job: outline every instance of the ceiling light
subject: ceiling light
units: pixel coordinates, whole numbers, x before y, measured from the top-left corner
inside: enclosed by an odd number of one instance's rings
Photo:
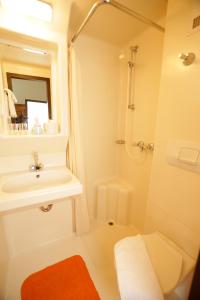
[[[48,53],[43,50],[33,49],[28,48],[24,48],[22,49],[28,52],[29,52],[36,54],[45,55]]]
[[[0,0],[3,7],[15,13],[22,14],[40,19],[44,21],[46,21],[50,22],[52,19],[52,6],[48,3],[38,0]]]

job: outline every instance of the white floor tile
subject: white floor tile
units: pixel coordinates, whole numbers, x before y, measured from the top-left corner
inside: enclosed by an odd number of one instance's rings
[[[114,263],[113,248],[115,243],[119,240],[129,235],[133,235],[137,234],[135,229],[125,226],[109,226],[106,224],[95,224],[92,228],[90,233],[87,234],[80,237],[76,236],[61,240],[56,241],[39,248],[34,249],[31,251],[22,253],[14,258],[10,261],[7,291],[7,295],[6,300],[20,300],[20,288],[24,279],[32,273],[73,255],[80,254],[85,261],[91,276],[102,300],[118,300],[120,299],[118,291]]]

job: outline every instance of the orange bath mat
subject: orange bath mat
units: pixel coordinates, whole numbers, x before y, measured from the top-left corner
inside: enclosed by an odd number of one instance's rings
[[[22,300],[101,300],[90,277],[89,273],[85,264],[83,260],[80,256],[76,255],[48,267],[29,276],[24,282],[22,286],[21,292]]]

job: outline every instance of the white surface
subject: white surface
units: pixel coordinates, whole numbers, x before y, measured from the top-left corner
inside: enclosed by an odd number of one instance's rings
[[[6,102],[5,105],[8,106],[8,113],[7,117],[11,117],[15,118],[17,117],[15,105],[18,102],[15,95],[10,89],[4,88],[4,101]],[[5,111],[4,113],[6,113]]]
[[[110,43],[105,43],[100,40],[95,40],[81,34],[75,45],[75,48],[78,68],[77,73],[78,78],[77,82],[79,101],[81,135],[85,165],[86,179],[86,186],[87,198],[90,216],[94,217],[95,209],[95,185],[100,181],[112,178],[117,176],[117,147],[114,142],[117,134],[117,114],[119,95],[119,74],[120,70],[118,57],[119,53],[119,47],[113,47]]]
[[[57,122],[56,122],[53,120],[48,120],[48,121],[45,125],[44,123],[45,132],[50,135],[56,135],[58,131],[58,126]]]
[[[126,238],[118,242],[115,246],[115,259],[118,281],[121,298],[123,300],[164,300],[162,292],[155,273],[142,236],[138,235],[137,236],[131,237]]]
[[[69,122],[71,130],[69,136],[68,149],[67,153],[68,161],[67,165],[71,170],[82,182],[85,188],[86,174],[86,165],[84,157],[84,151],[83,142],[81,134],[81,126],[79,117],[80,115],[80,110],[79,103],[81,92],[78,87],[77,76],[77,72],[78,63],[76,55],[73,47],[70,51],[69,72],[70,91],[69,104],[70,107]],[[78,197],[75,198],[74,205],[74,215],[76,222],[76,234],[82,234],[88,232],[90,229],[89,213],[88,206],[88,201],[86,198],[86,193],[84,187],[82,194]]]
[[[198,143],[193,142],[189,141],[171,140],[168,144],[167,155],[167,159],[168,163],[177,167],[185,169],[193,172],[200,173],[200,144]]]
[[[2,185],[2,191],[5,193],[20,193],[31,192],[37,190],[49,188],[54,187],[65,184],[72,180],[72,177],[70,173],[65,171],[66,170],[55,169],[57,170],[47,170],[36,172],[25,172],[21,174],[21,173],[12,176],[8,175],[4,177]]]
[[[33,273],[59,261],[63,260],[73,255],[81,255],[86,263],[89,271],[96,285],[97,278],[96,273],[95,267],[81,241],[81,238],[73,236],[67,238],[56,241],[53,242],[20,254],[16,256],[10,261],[8,281],[6,298],[1,300],[9,300],[7,299],[19,300],[21,299],[20,294],[20,289],[22,284],[26,277]]]
[[[75,195],[81,194],[82,190],[82,186],[76,177],[65,167],[59,168],[54,168],[44,171],[40,171],[31,175],[30,172],[26,172],[12,173],[5,176],[0,177],[0,212],[4,213],[10,210],[41,204],[51,201],[51,203],[57,202],[58,200]],[[41,178],[40,186],[35,185],[34,181],[35,181],[34,175],[40,175],[39,181]],[[51,185],[48,184],[48,180],[50,181]],[[15,192],[11,193],[12,188]]]
[[[5,234],[1,236],[2,241],[4,239],[4,243],[9,255],[9,260],[18,255],[25,252],[29,251],[33,251],[37,248],[61,239],[69,237],[73,234],[73,225],[72,202],[69,198],[64,199],[66,200],[55,203],[52,208],[48,213],[45,213],[40,210],[40,204],[36,207],[32,208],[19,209],[14,212],[2,215],[0,219],[2,220],[2,232]],[[1,258],[3,254],[1,247],[1,254]]]
[[[180,150],[179,154],[178,159],[186,163],[192,164],[196,164],[198,159],[199,154],[199,150],[197,149],[193,149],[186,147],[182,147]]]
[[[1,166],[0,171],[0,175],[2,176],[8,173],[16,172],[28,170],[30,164],[33,164],[33,157],[32,152],[34,148],[30,149],[30,154],[23,155],[5,156],[0,156],[0,164]],[[66,152],[56,152],[52,153],[39,153],[39,161],[42,162],[45,168],[57,167],[62,166],[66,164]],[[54,144],[55,142],[57,140],[54,140]],[[20,142],[19,145],[20,147]]]
[[[28,3],[27,2],[26,0],[19,1],[17,4],[15,0],[2,0],[1,2],[4,8],[8,10],[9,11],[14,12],[16,17],[21,17],[22,15],[26,16],[30,16],[41,20],[51,22],[52,18],[52,7],[48,3],[44,3],[40,1],[32,1]]]
[[[131,200],[133,192],[133,188],[119,179],[114,180],[105,182],[97,184],[96,190],[97,188],[96,199],[97,203],[96,208],[96,216],[99,221],[103,221],[114,220],[117,224],[122,225],[128,225],[129,219],[129,213],[131,205]]]
[[[70,256],[78,254],[82,256],[86,263],[88,269],[100,296],[100,300],[120,300],[116,279],[116,275],[114,267],[113,246],[119,240],[127,236],[136,234],[136,229],[126,226],[109,226],[106,224],[99,225],[95,224],[90,232],[81,237],[73,236],[55,241],[30,249],[15,256],[10,261],[7,291],[7,295],[6,299],[20,300],[20,288],[23,281],[28,275],[49,265],[64,259]]]
[[[28,125],[28,128],[30,131],[35,127],[33,126],[38,125],[36,121],[37,119],[39,124],[41,127],[42,125],[42,132],[43,130],[43,126],[48,120],[48,103],[46,102],[34,102],[28,101],[27,104]],[[32,132],[36,134],[38,134],[34,132],[34,131]]]
[[[162,290],[164,294],[167,294],[173,290],[177,285],[181,276],[182,270],[182,263],[183,259],[181,254],[171,245],[167,241],[162,238],[162,236],[157,233],[145,235],[143,237],[145,243],[151,260]]]
[[[195,260],[176,244],[170,239],[165,236],[159,232],[155,233],[155,235],[156,235],[161,239],[167,243],[165,244],[169,244],[167,245],[172,248],[178,253],[182,256],[182,265],[181,272],[179,280],[179,282],[182,282],[187,276],[192,271],[193,271],[195,264]],[[148,235],[144,235],[144,239],[146,236]]]
[[[161,231],[175,242],[196,259],[199,251],[200,239],[200,219],[199,215],[200,209],[200,179],[199,174],[166,164],[166,152],[168,141],[172,139],[189,141],[200,144],[199,135],[200,130],[199,113],[200,109],[199,68],[198,61],[186,68],[177,57],[180,51],[191,51],[199,55],[199,33],[193,34],[188,38],[188,28],[192,26],[192,10],[200,11],[200,1],[176,0],[168,0],[168,11],[164,46],[162,74],[160,82],[160,96],[157,115],[157,127],[155,141],[155,151],[152,165],[151,180],[149,188],[149,196],[146,214],[146,230],[157,230]]]
[[[150,27],[149,28],[133,38],[123,50],[125,57],[120,63],[121,71],[121,92],[118,121],[119,125],[118,132],[118,138],[124,138],[125,135],[126,147],[122,146],[118,146],[119,156],[119,176],[132,186],[135,190],[134,196],[129,214],[131,222],[142,232],[144,226],[150,178],[153,153],[142,152],[138,151],[137,147],[132,147],[133,142],[142,140],[150,142],[154,142],[154,136],[156,120],[159,88],[162,59],[162,48],[164,35]],[[130,110],[127,111],[126,99],[127,99],[127,79],[128,68],[127,64],[130,54],[130,46],[139,45],[138,53],[136,57],[135,78],[134,100],[136,108],[134,112]],[[125,123],[127,124],[126,133],[125,132]],[[135,5],[135,0],[129,2],[134,2],[133,5]]]

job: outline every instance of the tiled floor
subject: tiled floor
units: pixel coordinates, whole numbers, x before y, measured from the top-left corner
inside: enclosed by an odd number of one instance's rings
[[[119,240],[129,235],[134,235],[138,233],[134,228],[126,226],[110,226],[106,224],[93,224],[90,233],[84,235],[80,237],[75,236],[54,242],[28,252],[25,252],[15,257],[10,261],[8,283],[6,300],[20,300],[20,287],[23,281],[28,275],[49,265],[73,255],[78,254],[82,256],[86,263],[92,278],[99,293],[102,300],[120,300],[117,287],[116,276],[114,266],[113,245]]]

